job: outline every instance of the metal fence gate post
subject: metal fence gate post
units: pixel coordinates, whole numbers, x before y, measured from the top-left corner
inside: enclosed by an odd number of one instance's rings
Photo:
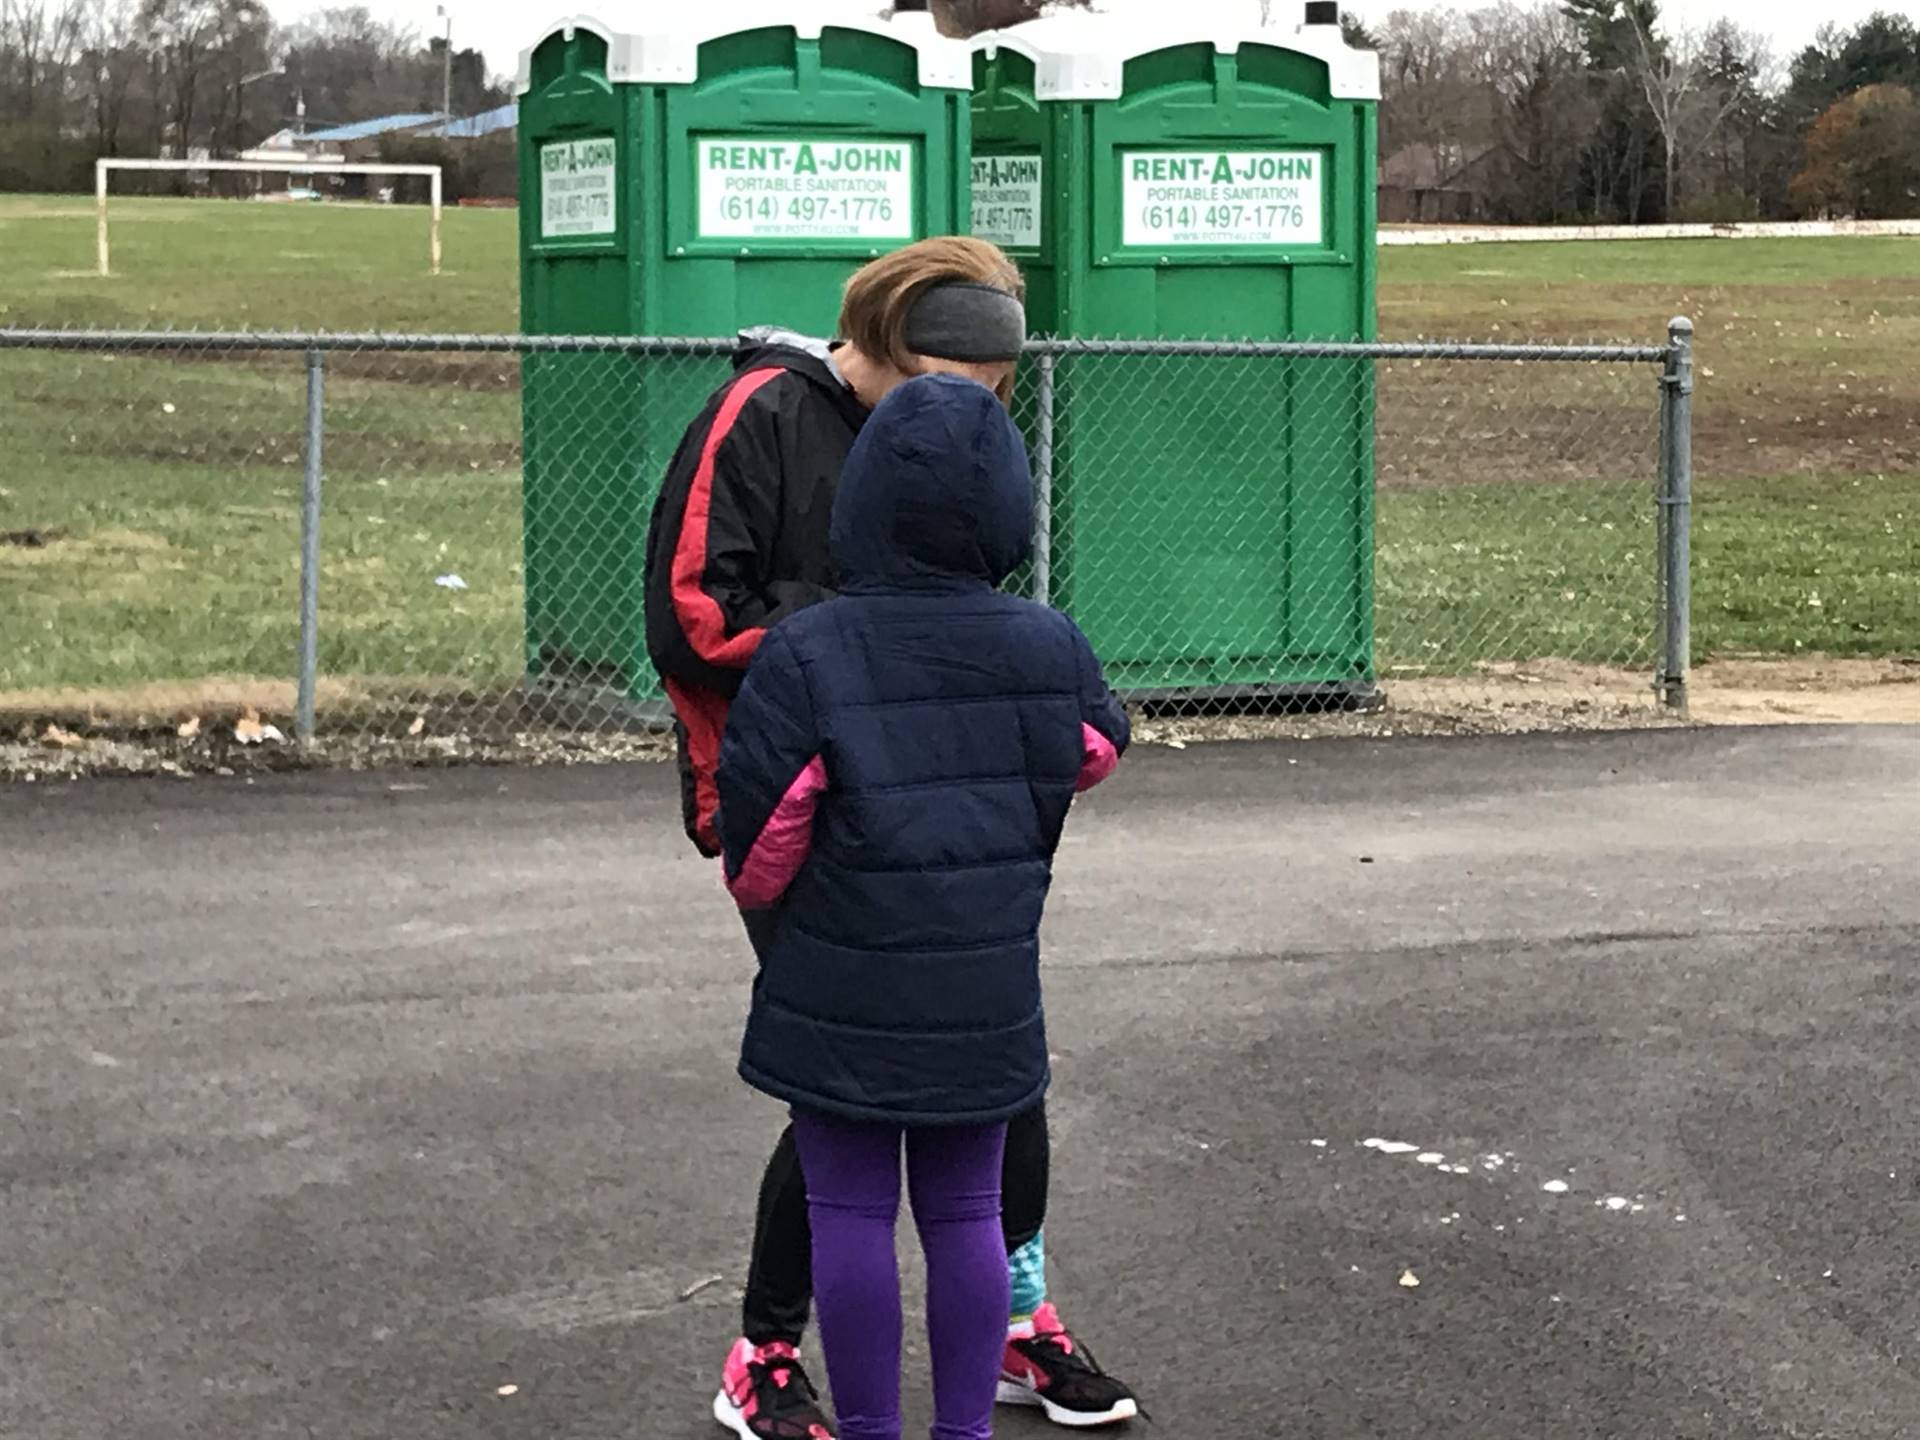
[[[306,390],[303,494],[302,498],[298,680],[295,725],[297,739],[304,745],[314,738],[316,719],[317,664],[324,383],[324,359],[319,348],[306,351]]]
[[[1693,322],[1684,316],[1671,321],[1663,388],[1662,463],[1660,504],[1661,571],[1663,610],[1662,659],[1657,685],[1665,705],[1683,712],[1687,708],[1690,655],[1690,557],[1692,485],[1692,398],[1694,387]]]
[[[1055,449],[1055,355],[1050,349],[1039,356],[1037,362],[1037,407],[1035,449],[1035,500],[1033,546],[1033,598],[1041,604],[1052,604],[1052,520]]]

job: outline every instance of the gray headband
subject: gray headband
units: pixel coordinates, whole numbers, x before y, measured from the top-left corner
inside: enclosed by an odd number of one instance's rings
[[[972,363],[986,363],[1018,360],[1027,335],[1023,305],[1014,295],[990,285],[965,281],[948,281],[929,287],[914,303],[907,317],[904,339],[907,350],[927,357]]]

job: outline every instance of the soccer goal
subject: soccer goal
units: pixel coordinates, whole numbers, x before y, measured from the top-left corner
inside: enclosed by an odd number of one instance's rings
[[[430,180],[430,274],[440,275],[442,258],[442,166],[340,162],[284,163],[252,161],[181,160],[100,158],[96,162],[97,253],[99,276],[110,276],[109,201],[109,176],[114,172],[209,172],[315,176],[319,175],[420,176]]]

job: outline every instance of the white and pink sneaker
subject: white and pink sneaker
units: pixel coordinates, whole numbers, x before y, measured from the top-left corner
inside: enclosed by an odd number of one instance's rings
[[[1093,1357],[1065,1328],[1051,1302],[1036,1311],[1029,1335],[1024,1326],[1009,1335],[997,1395],[998,1403],[1041,1408],[1050,1422],[1068,1428],[1092,1428],[1123,1423],[1140,1415],[1137,1399],[1127,1385],[1103,1371]]]
[[[714,1420],[742,1440],[835,1440],[834,1429],[820,1405],[818,1394],[806,1374],[796,1348],[780,1341],[757,1347],[743,1337],[736,1341],[725,1363],[722,1386],[713,1403]]]

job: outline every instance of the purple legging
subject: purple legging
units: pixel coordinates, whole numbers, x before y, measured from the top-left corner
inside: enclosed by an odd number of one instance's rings
[[[818,1322],[841,1440],[901,1440],[900,1361],[902,1314],[894,1235],[900,1188],[900,1149],[904,1133],[910,1198],[927,1265],[927,1318],[935,1407],[932,1440],[988,1440],[1006,1337],[1009,1279],[1001,1220],[1000,1180],[1006,1125],[911,1129],[848,1121],[796,1109],[793,1124],[806,1184],[812,1233],[813,1277]]]

